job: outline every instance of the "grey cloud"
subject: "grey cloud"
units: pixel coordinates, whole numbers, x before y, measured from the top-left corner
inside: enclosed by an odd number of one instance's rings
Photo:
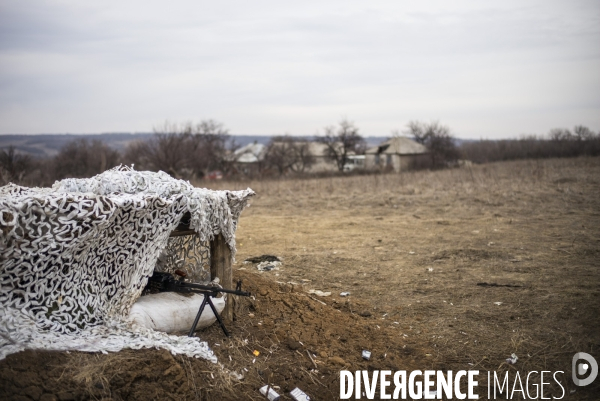
[[[362,2],[358,1],[282,3],[271,1],[241,2],[153,2],[141,1],[89,3],[43,2],[2,4],[0,8],[0,132],[80,131],[147,130],[156,122],[167,119],[219,118],[234,130],[253,133],[296,132],[319,129],[325,114],[331,113],[330,123],[344,114],[358,122],[366,121],[365,131],[384,135],[413,118],[454,118],[465,126],[465,135],[473,135],[476,130],[463,116],[473,114],[472,121],[501,119],[501,113],[514,112],[516,103],[524,113],[531,109],[531,126],[545,127],[536,110],[541,104],[564,109],[565,126],[581,123],[600,125],[599,118],[582,111],[587,121],[570,121],[572,108],[582,109],[599,103],[600,84],[597,77],[600,6],[595,1],[459,2]],[[519,128],[508,121],[492,135],[513,135]],[[44,117],[35,122],[25,121],[17,109]],[[77,123],[65,116],[76,111]]]

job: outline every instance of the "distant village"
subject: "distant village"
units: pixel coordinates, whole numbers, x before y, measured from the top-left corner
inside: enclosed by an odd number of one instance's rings
[[[282,162],[284,169],[297,172],[314,173],[333,172],[337,171],[350,172],[357,170],[383,170],[397,172],[405,171],[414,168],[426,166],[428,162],[428,149],[423,145],[410,138],[398,136],[382,142],[378,145],[361,150],[363,151],[349,150],[345,157],[341,169],[334,154],[328,144],[314,141],[277,140],[267,145],[255,142],[239,148],[232,153],[231,158],[236,171],[248,175],[258,175],[266,168],[272,167],[274,163],[268,160],[274,152],[285,152],[284,148],[289,148],[288,163]],[[341,154],[343,145],[340,141],[334,144]],[[290,154],[304,152],[306,157],[294,156]]]
[[[139,170],[163,171],[176,178],[194,180],[236,179],[328,174],[349,174],[363,172],[401,172],[413,169],[434,167],[443,161],[438,150],[430,151],[430,144],[442,139],[453,152],[445,151],[443,164],[458,157],[453,139],[449,134],[449,129],[435,123],[431,125],[414,125],[412,137],[395,134],[390,138],[378,137],[376,142],[367,142],[353,123],[343,119],[338,125],[326,127],[322,136],[302,137],[285,135],[239,144],[222,124],[213,120],[206,120],[196,124],[166,124],[155,128],[153,134],[132,135],[124,134],[84,136],[57,135],[17,136],[0,136],[0,180],[4,183],[11,182],[28,185],[50,185],[56,180],[71,177],[83,178],[92,176],[120,164],[129,165]]]
[[[164,171],[173,177],[192,181],[203,180],[276,178],[280,177],[385,173],[403,173],[411,170],[467,167],[474,163],[484,163],[506,160],[558,157],[595,156],[600,155],[600,135],[583,126],[576,126],[572,129],[554,129],[542,136],[528,135],[518,139],[498,140],[460,141],[452,135],[450,128],[437,122],[426,123],[415,121],[410,122],[402,134],[395,130],[390,137],[363,137],[355,124],[346,120],[325,128],[323,134],[307,137],[285,135],[269,137],[231,136],[223,124],[212,120],[204,120],[199,123],[165,124],[155,128],[152,134],[46,135],[0,135],[0,185],[11,183],[28,186],[50,186],[57,180],[70,177],[81,178],[91,177],[118,165],[134,166],[137,170]]]

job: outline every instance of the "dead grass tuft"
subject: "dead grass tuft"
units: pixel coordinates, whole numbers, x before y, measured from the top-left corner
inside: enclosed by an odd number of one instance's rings
[[[92,399],[100,399],[111,396],[111,383],[114,379],[119,377],[129,368],[136,365],[145,358],[138,353],[128,350],[124,350],[118,353],[100,354],[93,354],[77,352],[71,352],[64,368],[63,375],[81,386],[85,393]]]

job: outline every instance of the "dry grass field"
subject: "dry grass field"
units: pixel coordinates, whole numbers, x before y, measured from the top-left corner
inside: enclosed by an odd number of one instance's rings
[[[525,375],[531,371],[558,371],[568,399],[599,399],[600,380],[585,388],[575,387],[571,380],[571,359],[576,352],[587,352],[600,360],[600,158],[580,158],[498,163],[444,171],[312,179],[213,183],[213,189],[253,189],[258,193],[240,219],[237,236],[238,252],[233,275],[243,280],[256,299],[240,298],[236,308],[236,321],[229,325],[234,337],[226,340],[216,325],[199,334],[218,354],[220,366],[155,350],[128,351],[107,355],[24,352],[0,361],[0,386],[11,399],[131,399],[262,399],[257,389],[265,383],[275,384],[284,401],[291,399],[286,393],[298,385],[315,400],[327,400],[339,397],[339,370],[411,369],[480,370],[478,395],[486,399],[486,371]],[[261,273],[244,259],[265,254],[277,255],[284,260],[280,269]],[[560,397],[561,389],[552,381],[545,391]],[[311,289],[332,292],[324,298],[308,293]],[[370,362],[361,358],[362,348],[374,353]],[[505,361],[514,353],[520,358],[514,366]],[[230,374],[234,371],[245,375],[241,382]]]
[[[368,307],[373,325],[392,327],[401,336],[415,338],[432,348],[431,365],[455,370],[475,368],[501,372],[507,369],[565,371],[565,381],[570,382],[571,359],[578,350],[600,357],[600,158],[579,158],[498,163],[445,171],[248,183],[259,194],[242,216],[238,231],[238,261],[261,254],[272,254],[285,258],[281,270],[262,273],[272,280],[299,283],[305,288],[332,292],[332,296],[321,299],[329,304],[364,303],[356,312]],[[508,365],[505,361],[514,352],[519,358],[517,365]],[[341,291],[352,292],[348,298],[338,297]]]

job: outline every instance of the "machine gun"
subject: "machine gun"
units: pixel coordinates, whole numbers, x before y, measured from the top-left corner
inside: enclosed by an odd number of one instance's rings
[[[188,335],[189,337],[193,337],[197,325],[207,303],[212,310],[226,336],[229,337],[230,335],[225,326],[214,305],[211,300],[211,297],[215,297],[220,293],[225,293],[243,296],[251,296],[250,292],[241,291],[242,280],[238,281],[235,290],[224,289],[216,285],[204,285],[184,282],[186,273],[176,269],[175,273],[179,275],[179,279],[175,279],[173,275],[169,273],[159,272],[154,272],[148,281],[145,291],[158,292],[198,293],[204,294],[204,299],[201,304],[192,326]]]

